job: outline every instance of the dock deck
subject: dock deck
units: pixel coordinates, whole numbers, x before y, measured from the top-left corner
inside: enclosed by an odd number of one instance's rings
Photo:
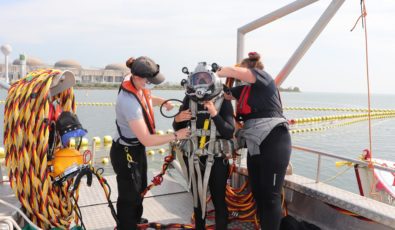
[[[193,207],[192,195],[186,189],[180,174],[174,169],[169,170],[170,175],[166,174],[162,184],[151,189],[146,195],[143,203],[144,209],[143,217],[147,218],[151,222],[155,222],[165,224],[174,223],[187,224],[191,224]],[[94,177],[91,188],[87,186],[85,178],[83,178],[81,183],[78,203],[80,207],[84,223],[87,229],[113,230],[116,225],[109,208],[102,188]],[[21,207],[8,183],[4,183],[0,185],[0,198],[16,206]],[[116,208],[117,192],[116,175],[107,175],[105,177],[111,188],[111,200]],[[253,224],[233,221],[228,226],[234,229],[255,229]],[[16,212],[11,209],[0,205],[0,216],[16,216]],[[160,171],[148,168],[148,179],[150,180]],[[213,220],[207,220],[208,225],[214,224]],[[211,203],[209,205],[208,210],[212,209]]]
[[[164,224],[177,223],[186,224],[190,224],[193,210],[192,195],[187,191],[183,185],[178,182],[175,178],[166,174],[163,183],[159,186],[155,187],[146,194],[143,204],[144,209],[143,216],[149,220],[149,222],[156,222]],[[87,187],[84,183],[80,189],[80,196],[79,203],[83,217],[84,224],[86,225],[87,229],[114,229],[115,223],[112,217],[105,198],[104,193],[98,183],[92,183],[92,187]],[[116,177],[113,175],[109,176],[105,176],[112,189],[111,199],[115,205],[117,194]],[[251,230],[255,229],[252,223],[231,222],[228,226],[232,228]],[[155,172],[149,171],[148,178],[151,178],[159,172]],[[207,220],[207,224],[213,224],[214,222],[210,220]],[[171,170],[171,173],[178,173],[174,170]],[[212,209],[209,205],[209,210]]]
[[[324,229],[350,229],[337,221],[350,223],[348,226],[358,226],[358,229],[392,229],[395,224],[395,207],[322,183],[316,183],[312,180],[298,175],[287,175],[285,181],[286,199],[289,212],[293,215],[314,224]],[[164,177],[163,183],[159,186],[153,188],[146,194],[143,205],[144,209],[143,217],[147,218],[150,222],[155,222],[163,224],[177,223],[182,224],[191,224],[193,207],[191,194],[186,190],[185,181],[176,169],[169,169]],[[84,223],[87,229],[114,229],[115,223],[107,203],[104,192],[99,183],[94,179],[91,187],[87,187],[85,177],[81,181],[79,203]],[[8,183],[0,183],[0,198],[16,206],[20,205]],[[116,180],[116,176],[110,173],[105,176],[111,188],[111,199],[115,206],[118,194]],[[353,217],[341,214],[326,204],[339,207],[373,220],[369,222]],[[236,229],[255,229],[253,224],[234,221],[229,224],[229,228]],[[0,216],[16,216],[16,212],[0,204]],[[148,179],[150,180],[159,173],[159,167],[149,167],[148,172]],[[108,169],[111,165],[97,165]],[[213,220],[207,220],[208,225],[213,224]],[[212,210],[211,202],[207,210]],[[332,217],[328,219],[328,214]],[[3,166],[3,175],[5,174]],[[333,218],[333,221],[328,220]]]

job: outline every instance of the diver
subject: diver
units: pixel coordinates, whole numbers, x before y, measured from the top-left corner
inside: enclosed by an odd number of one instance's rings
[[[179,114],[174,118],[173,127],[176,131],[186,127],[190,126],[192,134],[190,139],[182,141],[181,145],[181,149],[183,161],[182,164],[185,176],[188,178],[188,186],[192,186],[192,192],[194,203],[195,225],[198,230],[205,229],[207,185],[209,188],[215,210],[215,229],[221,230],[227,229],[228,217],[228,211],[225,199],[225,192],[229,169],[229,165],[227,155],[232,152],[233,146],[232,140],[234,129],[233,109],[230,101],[223,98],[223,86],[220,80],[215,73],[215,68],[209,70],[205,62],[200,62],[193,73],[189,73],[185,66],[183,72],[188,74],[188,81],[183,81],[186,92]]]

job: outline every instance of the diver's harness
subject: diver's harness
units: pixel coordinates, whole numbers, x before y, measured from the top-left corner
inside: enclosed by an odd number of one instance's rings
[[[197,101],[189,100],[189,106],[192,115],[191,124],[191,131],[194,135],[188,140],[181,141],[181,149],[185,157],[188,157],[188,161],[189,175],[185,165],[181,164],[182,169],[187,178],[188,187],[190,187],[192,182],[194,208],[198,207],[199,197],[202,210],[202,218],[204,218],[206,211],[206,205],[207,189],[211,171],[211,169],[214,163],[214,157],[226,157],[226,153],[232,153],[234,148],[232,140],[217,139],[217,135],[218,133],[213,119],[206,119],[203,129],[197,129],[196,124],[197,118],[197,114],[199,114]],[[214,105],[219,112],[224,98],[222,93],[214,98]],[[204,174],[203,178],[201,174],[201,167],[199,157],[206,155],[207,157]],[[210,137],[209,141],[205,144],[207,135]],[[183,156],[177,156],[182,162]],[[200,143],[197,141],[200,136]],[[210,128],[208,129],[209,124]]]

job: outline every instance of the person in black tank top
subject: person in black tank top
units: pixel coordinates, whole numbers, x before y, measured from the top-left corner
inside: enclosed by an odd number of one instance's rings
[[[228,99],[237,99],[237,119],[245,123],[242,131],[258,133],[262,140],[258,148],[250,148],[252,142],[248,140],[248,135],[244,136],[246,140],[248,150],[247,163],[250,184],[257,206],[261,229],[270,230],[275,230],[279,229],[282,216],[281,203],[281,192],[287,167],[289,162],[291,151],[291,140],[287,122],[283,115],[282,106],[279,92],[275,83],[271,76],[263,70],[263,64],[259,61],[260,55],[255,52],[250,52],[248,58],[244,59],[240,67],[225,67],[221,68],[217,71],[218,77],[228,77],[240,80],[248,84],[231,88],[231,94],[226,97]],[[255,130],[247,128],[252,124],[264,124],[260,126],[255,125]],[[256,150],[251,153],[252,149]]]

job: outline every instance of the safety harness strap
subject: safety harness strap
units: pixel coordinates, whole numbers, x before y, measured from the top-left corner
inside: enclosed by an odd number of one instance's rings
[[[195,169],[194,164],[196,164],[196,160],[198,165],[199,163],[199,159],[195,156],[194,152],[191,152],[190,152],[188,157],[189,167],[189,180],[192,184],[194,200],[194,207],[198,207],[197,184],[195,174]],[[197,104],[194,100],[189,100],[189,104],[191,112],[191,132],[193,135],[196,131],[196,124],[197,116],[196,118],[197,112]],[[196,149],[198,141],[198,137],[196,136],[192,136],[190,142],[191,145],[192,143],[192,151]]]
[[[117,120],[115,121],[117,129],[117,130],[121,140],[133,146],[139,145],[141,144],[139,140],[137,139],[139,138],[128,138],[122,135],[120,127],[117,122]]]
[[[212,166],[214,163],[214,155],[215,157],[214,148],[216,140],[216,127],[213,119],[211,119],[210,130],[210,138],[207,152],[208,156],[206,162],[206,166],[204,175],[204,179],[202,183],[202,190],[199,196],[201,200],[202,214],[202,218],[204,218],[206,211],[206,205],[207,189],[211,172]],[[223,100],[222,94],[219,98],[218,96],[217,99],[214,104],[218,112],[219,111],[221,107]]]
[[[188,158],[189,165],[190,179],[192,184],[193,194],[194,207],[197,208],[198,206],[198,201],[197,184],[198,184],[196,180],[195,173],[195,169],[194,164],[199,164],[199,160],[197,156],[195,155],[193,155]]]
[[[215,149],[215,145],[217,133],[216,127],[214,121],[210,117],[210,132],[205,131],[204,133],[210,135],[210,140],[205,145],[203,149],[198,148],[198,139],[199,135],[195,135],[191,138],[190,142],[184,144],[189,144],[193,146],[186,146],[187,148],[186,152],[188,155],[189,174],[188,183],[192,183],[193,194],[194,198],[194,207],[198,207],[198,203],[199,201],[201,206],[202,212],[202,218],[204,218],[206,214],[206,207],[207,189],[211,172],[212,165],[214,164]],[[198,110],[196,101],[190,100],[189,104],[191,111],[192,118],[191,121],[191,130],[194,135],[197,131],[196,124],[196,117]],[[216,99],[214,105],[219,112],[223,101],[223,96],[221,93]],[[202,155],[207,155],[207,158],[203,177],[199,157]],[[208,143],[208,148],[205,148]]]

